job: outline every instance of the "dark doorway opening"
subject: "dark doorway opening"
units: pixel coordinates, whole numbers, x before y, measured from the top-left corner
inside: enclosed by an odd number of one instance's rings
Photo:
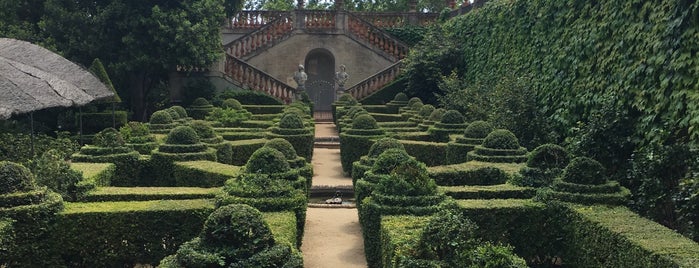
[[[335,98],[335,84],[334,80],[335,74],[335,61],[334,57],[330,51],[321,48],[317,48],[310,51],[307,55],[304,64],[308,79],[306,83],[306,92],[313,103],[314,103],[314,111],[331,111],[331,105]]]

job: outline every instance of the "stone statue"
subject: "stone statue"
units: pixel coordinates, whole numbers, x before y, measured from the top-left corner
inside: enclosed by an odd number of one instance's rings
[[[345,91],[345,84],[347,81],[349,77],[349,75],[346,71],[346,67],[344,64],[340,65],[340,71],[335,73],[335,80],[338,85],[338,87],[336,93],[336,101]]]
[[[295,72],[293,78],[295,82],[296,82],[298,86],[296,90],[295,95],[296,99],[299,100],[301,99],[301,95],[305,89],[305,83],[308,78],[307,75],[304,70],[304,66],[303,65],[299,65],[298,67],[298,71]]]

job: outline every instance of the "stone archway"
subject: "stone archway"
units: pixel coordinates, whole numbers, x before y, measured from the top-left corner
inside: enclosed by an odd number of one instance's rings
[[[310,98],[314,103],[314,111],[331,111],[331,105],[335,98],[334,96],[335,92],[334,88],[335,84],[334,80],[335,74],[335,59],[332,53],[326,49],[321,48],[317,48],[310,51],[307,55],[304,62],[305,70],[308,76],[308,79],[306,83],[306,91]]]

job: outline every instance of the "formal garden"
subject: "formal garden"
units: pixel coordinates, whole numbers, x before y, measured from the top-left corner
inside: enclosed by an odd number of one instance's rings
[[[475,10],[428,27],[390,30],[413,45],[398,79],[362,100],[345,93],[332,104],[332,122],[339,135],[340,172],[351,182],[367,267],[699,267],[699,117],[696,62],[699,4],[691,1],[492,0]],[[92,63],[91,71],[111,88],[133,88],[122,95],[79,107],[49,109],[0,121],[0,267],[304,267],[303,243],[314,175],[313,163],[327,160],[314,158],[316,123],[313,105],[308,99],[289,101],[242,89],[213,90],[211,83],[200,77],[185,85],[177,102],[169,102],[166,82],[152,83],[143,68],[161,69],[165,62],[122,64],[114,54],[105,67],[86,52],[68,48],[82,40],[62,40],[51,36],[46,42],[73,60]],[[66,31],[60,22],[71,16],[49,16],[47,26],[53,35]],[[0,31],[4,35],[31,35],[33,25]],[[46,13],[61,14],[59,2],[48,1]],[[132,46],[142,46],[133,36],[125,39]],[[113,87],[105,69],[116,75]],[[214,52],[200,64],[212,64]],[[206,39],[196,46],[220,42]],[[202,12],[207,7],[186,6]]]

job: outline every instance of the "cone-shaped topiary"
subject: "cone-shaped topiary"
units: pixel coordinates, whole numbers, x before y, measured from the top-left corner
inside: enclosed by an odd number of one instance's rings
[[[559,169],[563,169],[569,164],[570,160],[570,155],[565,148],[555,144],[543,144],[534,149],[530,154],[527,162],[527,166],[532,168],[547,169],[551,169],[555,168]]]
[[[180,118],[186,118],[188,115],[185,109],[181,106],[176,105],[171,107],[170,108],[170,109],[176,111],[178,114]]]
[[[461,113],[459,111],[455,110],[447,110],[449,111],[445,112],[440,121],[440,123],[447,124],[461,124],[465,123],[465,119]]]
[[[511,132],[507,130],[503,129],[498,129],[493,131],[487,135],[483,142],[483,146],[487,148],[496,149],[516,149],[520,148],[517,137]]]
[[[29,169],[19,164],[7,161],[0,161],[0,194],[5,194],[19,192],[24,192],[33,190],[36,186],[33,174],[31,173]]]
[[[352,126],[353,129],[360,129],[364,130],[377,129],[379,128],[377,122],[371,115],[365,114],[357,116],[353,121]]]
[[[250,173],[264,173],[262,174],[281,173],[286,172],[290,170],[290,167],[283,153],[273,148],[269,147],[262,147],[254,152],[249,159],[245,167],[245,172]]]
[[[266,143],[263,147],[269,147],[277,150],[282,153],[287,160],[293,160],[297,158],[298,157],[296,152],[292,144],[286,140],[282,138],[274,138]]]
[[[426,105],[421,106],[419,111],[418,114],[420,117],[424,118],[428,118],[435,109],[435,107],[434,106],[430,104],[426,104]]]
[[[283,114],[281,118],[279,123],[279,127],[285,129],[302,129],[304,128],[304,124],[302,118],[297,114],[292,112],[288,112]]]
[[[412,158],[405,150],[397,149],[388,149],[379,155],[376,160],[373,166],[371,171],[376,174],[390,174],[398,166],[402,163],[408,161]]]
[[[468,138],[479,139],[483,139],[487,137],[489,133],[493,132],[493,126],[488,122],[482,121],[478,120],[480,121],[475,121],[470,124],[466,129],[464,132],[464,137]]]
[[[377,140],[370,148],[368,156],[371,158],[375,158],[377,157],[384,152],[389,149],[394,149],[405,150],[404,146],[397,139],[391,138],[384,138]]]
[[[196,131],[192,127],[188,126],[180,126],[171,130],[167,137],[166,142],[167,144],[171,144],[190,145],[199,143],[199,137]]]
[[[243,109],[242,105],[238,100],[231,98],[224,100],[221,106],[223,108],[228,108],[237,110],[241,110]]]
[[[595,160],[587,157],[576,157],[570,161],[564,170],[562,177],[562,181],[579,184],[595,185],[604,184],[607,180],[605,174],[605,169],[602,164]]]
[[[100,147],[110,148],[121,147],[125,145],[125,143],[120,132],[113,128],[106,128],[94,136],[93,141],[94,145]]]
[[[202,120],[194,120],[189,124],[192,129],[194,129],[200,139],[209,139],[214,138],[217,136],[216,135],[213,128],[209,122]]]
[[[155,112],[151,115],[149,123],[154,124],[169,124],[173,123],[173,119],[172,117],[167,111],[163,110],[160,110]]]

